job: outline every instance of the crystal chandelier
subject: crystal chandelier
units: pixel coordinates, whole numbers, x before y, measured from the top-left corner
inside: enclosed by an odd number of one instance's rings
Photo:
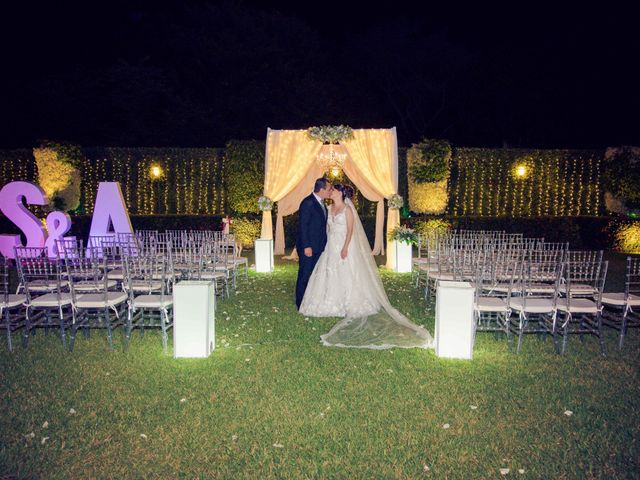
[[[317,156],[317,162],[322,167],[325,172],[330,171],[335,177],[343,167],[344,162],[347,157],[347,153],[345,147],[339,144],[323,144]]]

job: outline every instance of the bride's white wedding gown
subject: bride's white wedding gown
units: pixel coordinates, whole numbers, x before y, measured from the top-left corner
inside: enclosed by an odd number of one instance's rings
[[[334,216],[331,209],[328,214],[328,231],[327,244],[316,265],[310,279],[299,310],[302,315],[317,317],[344,317],[326,334],[321,336],[322,342],[329,346],[369,348],[378,349],[396,347],[418,347],[429,348],[432,344],[432,337],[423,327],[416,325],[390,305],[377,271],[377,267],[362,225],[351,201],[347,199],[345,209]],[[353,232],[346,259],[342,259],[340,254],[347,234],[346,208],[350,208],[354,215]]]

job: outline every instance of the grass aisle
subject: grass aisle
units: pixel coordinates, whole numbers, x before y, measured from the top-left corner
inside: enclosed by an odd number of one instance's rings
[[[608,335],[609,356],[601,359],[596,338],[571,338],[569,352],[563,358],[554,354],[551,343],[527,336],[520,356],[508,351],[505,340],[479,333],[473,362],[440,360],[428,349],[373,351],[333,349],[320,346],[319,335],[329,330],[336,319],[308,319],[297,314],[293,300],[296,265],[279,263],[273,275],[251,275],[235,297],[220,304],[217,314],[217,349],[208,360],[177,360],[162,354],[160,335],[156,331],[134,336],[128,354],[122,353],[119,333],[115,352],[109,353],[104,336],[95,331],[89,339],[79,336],[74,353],[63,352],[58,338],[37,333],[28,350],[9,354],[5,346],[0,347],[0,477],[5,478],[502,478],[500,469],[509,468],[508,478],[637,478],[640,474],[640,383],[638,373],[640,345],[638,331],[632,331],[622,354],[615,350],[615,334]],[[433,317],[424,313],[419,293],[410,287],[408,275],[384,274],[384,282],[393,304],[414,321],[433,331]]]

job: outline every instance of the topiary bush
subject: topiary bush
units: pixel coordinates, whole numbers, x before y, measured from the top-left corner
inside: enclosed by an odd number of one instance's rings
[[[230,227],[230,232],[235,235],[236,242],[240,244],[244,248],[253,247],[254,243],[261,235],[261,224],[260,220],[247,217],[242,218],[234,218]]]
[[[38,172],[38,183],[46,193],[52,208],[65,211],[74,211],[80,206],[81,190],[81,182],[80,165],[86,160],[79,146],[46,141],[41,147],[32,149]]]
[[[603,166],[602,179],[603,187],[608,194],[606,205],[608,210],[614,213],[625,213],[626,209],[640,209],[640,149],[635,147],[607,148]]]
[[[420,220],[414,223],[414,228],[416,232],[425,235],[433,237],[437,234],[441,233],[445,233],[451,230],[452,226],[451,222],[443,218],[431,218],[424,220]]]
[[[614,245],[614,249],[622,253],[631,254],[640,254],[640,221],[623,221],[625,222],[616,223],[613,229]]]
[[[258,213],[257,199],[263,194],[264,181],[265,143],[253,140],[245,141],[234,140],[227,143],[225,155],[225,163],[227,183],[227,204],[231,212],[235,214]]]
[[[443,214],[447,207],[449,198],[448,183],[450,174],[451,150],[449,143],[443,140],[425,140],[420,143],[414,144],[407,152],[407,178],[409,198],[409,208],[416,213],[437,214]]]
[[[417,183],[438,182],[448,178],[450,170],[450,163],[452,154],[452,150],[448,141],[442,140],[423,139],[420,143],[412,145],[411,150],[414,152],[411,157],[412,159],[408,167],[408,172],[412,180]]]

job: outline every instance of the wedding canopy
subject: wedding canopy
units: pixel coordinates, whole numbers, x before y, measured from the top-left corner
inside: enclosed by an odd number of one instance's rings
[[[315,180],[323,175],[323,169],[317,162],[317,157],[322,145],[320,141],[309,138],[306,130],[276,130],[268,129],[266,145],[264,195],[277,203],[276,229],[274,253],[280,255],[285,254],[284,227],[283,217],[297,212],[301,200],[312,192]],[[398,153],[396,131],[395,127],[390,129],[354,129],[352,139],[339,142],[347,150],[347,157],[343,164],[343,170],[366,199],[377,203],[375,239],[372,250],[375,255],[384,254],[383,230],[384,220],[384,200],[397,193],[398,185]],[[273,231],[271,211],[263,211],[261,239],[273,239]],[[387,215],[387,233],[399,225],[399,210],[390,208]],[[393,243],[389,242],[387,250],[387,267],[395,268],[395,253]]]

